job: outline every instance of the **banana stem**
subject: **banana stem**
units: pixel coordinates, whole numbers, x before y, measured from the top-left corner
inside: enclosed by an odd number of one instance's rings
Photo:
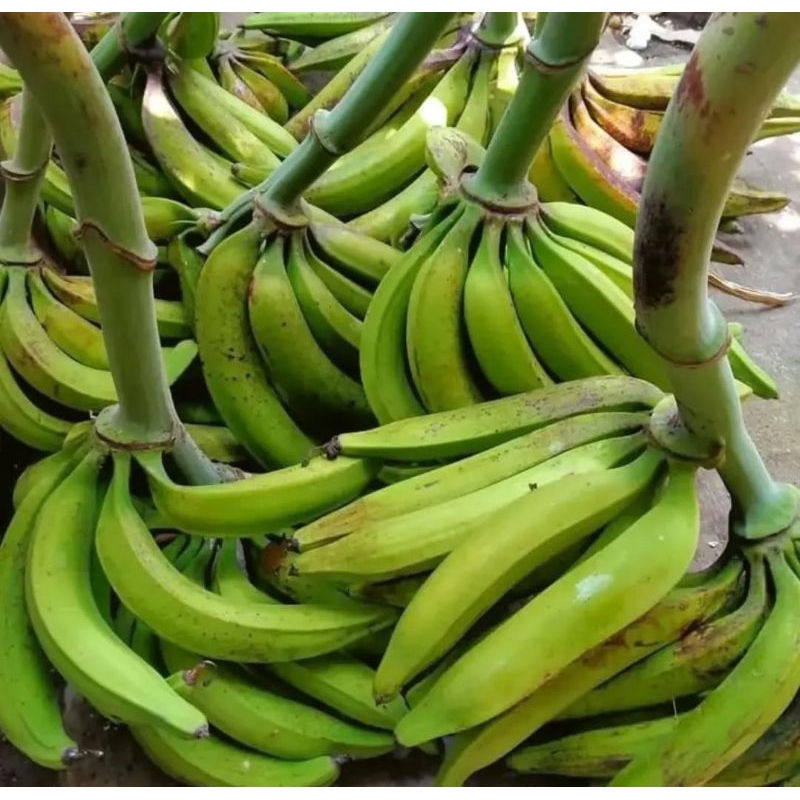
[[[475,36],[481,43],[490,47],[501,47],[517,29],[521,19],[521,12],[487,12],[482,19]]]
[[[2,163],[0,167],[5,183],[5,194],[0,212],[0,263],[13,264],[32,264],[38,262],[40,255],[31,237],[31,231],[45,169],[49,160],[52,143],[50,131],[31,92],[23,88],[20,126],[16,149],[11,159]]]
[[[124,64],[127,57],[127,50],[132,47],[136,47],[149,39],[155,34],[168,12],[126,12],[103,37],[91,51],[92,59],[101,75],[108,77],[119,71]]]
[[[157,251],[147,234],[131,163],[122,130],[100,74],[63,13],[5,12],[0,15],[0,45],[18,69],[27,88],[32,92],[54,137],[73,192],[78,219],[78,231],[92,273],[106,346],[119,404],[104,413],[103,433],[114,441],[139,446],[168,441],[181,432],[168,387],[160,349],[153,296],[152,270]],[[218,479],[209,461],[206,470],[209,481]]]
[[[733,531],[752,540],[783,530],[795,516],[797,500],[792,488],[773,481],[746,429],[727,354],[728,330],[723,316],[707,295],[707,270],[717,226],[728,191],[747,148],[798,60],[796,43],[800,34],[800,16],[786,13],[713,14],[695,48],[667,110],[649,165],[636,226],[634,281],[638,327],[666,362],[683,422],[697,434],[725,444],[725,461],[719,471],[733,497]]]
[[[331,112],[317,112],[310,130],[305,139],[259,188],[262,193],[262,200],[273,209],[290,209],[294,207],[305,190],[340,156],[350,150],[359,142],[370,123],[424,59],[442,33],[454,14],[413,12],[403,14],[374,58]]]
[[[488,204],[502,207],[507,199],[520,196],[522,187],[527,186],[527,176],[534,157],[598,41],[605,21],[605,13],[563,13],[551,12],[526,49],[524,70],[518,87],[491,141],[484,160],[469,186],[470,194]]]

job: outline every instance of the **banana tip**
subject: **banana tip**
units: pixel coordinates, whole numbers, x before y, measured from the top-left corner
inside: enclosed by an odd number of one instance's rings
[[[330,460],[334,460],[342,453],[342,449],[339,437],[335,435],[330,441],[322,445],[322,450],[326,458]]]

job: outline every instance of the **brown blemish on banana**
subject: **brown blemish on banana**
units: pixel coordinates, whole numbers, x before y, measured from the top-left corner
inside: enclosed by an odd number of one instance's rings
[[[705,96],[703,72],[696,53],[693,53],[686,65],[681,79],[676,89],[675,98],[679,108],[683,108],[687,105],[692,105],[702,117],[707,116],[710,108]]]
[[[641,224],[639,225],[634,247],[634,279],[637,286],[636,300],[637,310],[643,308],[656,308],[669,305],[674,297],[674,283],[679,271],[679,242],[683,232],[683,225],[674,215],[668,203],[661,197],[655,197],[651,195],[643,196],[639,211]]]

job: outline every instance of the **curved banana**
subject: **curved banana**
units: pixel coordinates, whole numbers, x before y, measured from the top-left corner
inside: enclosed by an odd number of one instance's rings
[[[395,733],[400,742],[408,746],[485,722],[531,694],[548,678],[649,610],[679,581],[694,556],[699,530],[699,514],[692,466],[670,462],[668,483],[653,507],[609,545],[550,585],[519,611],[506,620],[449,668],[414,709],[399,724]],[[503,653],[502,659],[487,655]]]
[[[0,732],[21,752],[36,763],[50,769],[64,769],[79,753],[78,747],[63,729],[56,691],[48,664],[31,627],[25,601],[25,564],[31,532],[40,509],[48,496],[77,464],[81,454],[74,448],[65,448],[47,459],[46,474],[41,467],[37,469],[34,482],[28,476],[24,496],[15,492],[15,513],[0,542],[0,601],[3,611],[0,621],[0,680],[4,688],[0,701]]]
[[[401,257],[400,251],[378,240],[348,228],[331,220],[322,219],[319,214],[311,210],[310,239],[323,255],[336,267],[351,275],[354,279],[373,286],[378,284],[390,269]]]
[[[503,480],[452,500],[363,526],[347,536],[300,554],[290,562],[292,569],[297,575],[351,582],[379,581],[426,571],[434,566],[476,531],[484,532],[494,513],[531,491],[531,486],[542,486],[574,473],[582,474],[612,467],[622,459],[641,449],[645,441],[640,433],[625,437],[598,441],[570,450]]]
[[[451,125],[466,103],[475,55],[468,52],[452,67],[412,117],[381,150],[364,153],[357,147],[337,161],[336,165],[322,176],[305,195],[309,201],[336,215],[354,215],[368,210],[378,205],[412,179],[425,165],[425,135],[432,125]],[[362,147],[369,144],[368,139]]]
[[[125,454],[115,454],[113,479],[97,525],[96,546],[104,569],[120,600],[160,637],[183,648],[209,657],[242,662],[281,661],[312,657],[341,647],[371,632],[391,624],[395,615],[389,609],[353,603],[336,607],[305,605],[288,606],[230,601],[207,590],[176,570],[162,554],[131,502],[129,491],[130,459]],[[163,614],[165,608],[171,609],[171,613]]]
[[[435,250],[422,264],[414,280],[408,303],[406,337],[409,364],[416,388],[425,407],[430,412],[445,411],[481,402],[484,397],[474,377],[469,343],[463,334],[462,299],[469,263],[472,240],[483,219],[483,211],[478,206],[469,204]]]
[[[410,250],[391,268],[376,290],[366,314],[362,331],[360,354],[361,379],[371,408],[377,419],[383,424],[425,414],[425,410],[412,383],[406,348],[406,328],[408,305],[414,283],[419,272],[457,221],[459,213],[458,206],[455,212],[432,224]]]
[[[29,270],[27,283],[33,310],[41,325],[55,344],[59,346],[65,353],[81,363],[99,370],[109,370],[109,364],[102,333],[99,327],[85,319],[55,298],[50,292],[38,270]]]
[[[336,424],[348,429],[362,429],[373,419],[361,386],[337,367],[328,357],[314,338],[304,317],[288,276],[283,251],[288,248],[288,261],[302,258],[303,236],[297,233],[288,243],[280,234],[273,239],[257,262],[249,284],[247,296],[250,325],[265,362],[271,380],[298,421],[313,430],[330,433],[330,425]]]
[[[574,252],[560,246],[549,236],[540,221],[528,218],[527,227],[534,255],[567,304],[583,326],[627,369],[633,374],[663,388],[669,385],[663,361],[654,351],[635,328],[635,312],[632,302],[618,287],[590,262]]]
[[[745,751],[774,723],[788,706],[800,686],[800,628],[796,613],[800,599],[800,578],[793,572],[779,546],[765,553],[775,592],[773,608],[748,651],[717,688],[705,696],[700,705],[682,717],[672,734],[638,756],[613,779],[613,785],[704,785]]]
[[[204,716],[175,694],[157,673],[124,645],[104,620],[96,604],[88,578],[98,503],[99,472],[105,457],[99,451],[92,449],[49,496],[39,511],[32,531],[25,572],[25,589],[28,612],[37,638],[48,658],[60,673],[105,716],[131,723],[162,725],[184,737],[201,736],[207,731]]]
[[[469,266],[464,285],[463,310],[470,342],[483,375],[501,396],[528,391],[551,384],[552,381],[537,359],[525,335],[512,300],[500,250],[505,226],[502,218],[490,218],[485,219],[477,250]]]
[[[222,484],[199,486],[179,485],[171,479],[164,468],[160,454],[138,453],[135,458],[146,471],[153,499],[161,514],[180,530],[197,535],[232,536],[251,536],[271,532],[314,518],[357,497],[371,482],[377,470],[377,465],[367,460],[343,458],[332,461],[320,456],[291,467]]]
[[[487,723],[457,735],[437,777],[437,785],[459,786],[473,773],[501,759],[576,700],[622,670],[678,638],[688,629],[714,617],[738,592],[742,575],[742,562],[738,559],[730,559],[720,568],[713,568],[703,575],[699,583],[684,580],[649,611],[620,632],[586,653],[544,684],[523,701]],[[607,527],[619,527],[618,534],[635,521],[640,512],[632,513],[627,510]]]
[[[162,728],[139,726],[131,726],[131,733],[150,760],[172,778],[184,784],[203,787],[213,786],[256,787],[279,786],[326,786],[335,782],[340,772],[336,763],[331,757],[320,757],[303,761],[288,761],[277,759],[239,747],[225,739],[213,735],[199,740],[187,742]]]
[[[398,461],[425,462],[474,454],[550,423],[591,411],[640,410],[651,408],[663,397],[663,393],[649,382],[626,376],[599,376],[576,381],[475,405],[399,421],[366,431],[341,434],[325,447],[330,453]]]
[[[40,409],[20,387],[16,378],[4,356],[0,353],[0,427],[27,446],[44,451],[57,451],[74,423],[65,419],[60,419]]]
[[[450,464],[426,470],[421,474],[408,477],[401,482],[370,493],[333,512],[295,531],[292,536],[292,548],[301,552],[349,534],[367,525],[460,497],[510,477],[573,448],[601,439],[635,432],[646,423],[647,415],[641,412],[599,412],[582,414],[551,424]]]
[[[367,289],[318,257],[306,240],[305,257],[306,261],[320,279],[343,307],[360,320],[364,320],[372,299],[372,293]]]
[[[243,192],[243,188],[225,167],[195,140],[178,115],[166,93],[158,70],[152,70],[148,76],[142,104],[142,117],[149,144],[164,172],[188,202],[204,207],[223,209]]]
[[[242,669],[233,666],[202,663],[202,658],[163,642],[162,651],[168,669],[174,673],[167,682],[183,697],[203,712],[215,728],[245,746],[266,754],[290,760],[309,759],[326,755],[344,755],[356,758],[373,757],[392,751],[394,740],[389,734],[356,726],[276,692],[248,677]]]
[[[751,562],[747,598],[739,608],[692,631],[678,641],[662,649],[582,698],[563,712],[561,718],[577,718],[656,705],[707,691],[718,685],[755,639],[768,611],[767,581],[763,562],[757,559]]]
[[[234,96],[203,76],[185,63],[177,62],[167,66],[167,79],[173,95],[182,109],[207,136],[233,161],[239,161],[273,170],[279,165],[280,159],[262,140],[257,137],[235,116],[230,107],[235,104],[245,105]],[[222,101],[221,95],[225,95],[227,103]]]
[[[543,486],[534,482],[532,491],[485,518],[477,533],[467,534],[428,578],[400,617],[376,675],[375,691],[377,698],[392,697],[415,676],[446,653],[467,630],[513,586],[564,550],[581,541],[611,520],[652,482],[664,458],[659,451],[648,451],[628,465],[601,471],[569,476]],[[494,531],[491,537],[486,536],[486,528]],[[431,607],[436,609],[436,615],[429,614]]]
[[[429,167],[407,186],[388,200],[370,211],[350,221],[348,227],[365,234],[394,244],[399,241],[410,225],[412,217],[432,211],[440,195],[439,179]],[[456,128],[470,136],[478,142],[485,142],[488,133],[490,93],[489,77],[496,58],[502,58],[502,50],[500,56],[485,53],[481,56],[464,109],[459,118]]]
[[[298,427],[283,407],[266,377],[248,322],[246,298],[252,272],[258,258],[259,238],[254,228],[247,227],[229,237],[215,249],[204,265],[197,284],[196,301],[196,332],[203,372],[210,394],[226,425],[254,457],[263,464],[284,466],[297,463],[307,457],[313,446],[312,442]]]
[[[362,323],[341,304],[310,264],[307,257],[310,248],[304,237],[302,243],[292,244],[292,252],[286,263],[286,273],[304,317],[315,339],[327,356],[341,369],[352,377],[358,378],[359,347]]]
[[[581,327],[546,273],[534,259],[520,223],[513,223],[508,226],[506,245],[506,260],[509,286],[519,320],[533,348],[549,370],[561,380],[566,381],[597,375],[622,373],[621,368],[601,350]]]
[[[554,233],[591,245],[628,263],[632,263],[633,257],[634,229],[610,215],[590,206],[559,201],[542,204],[539,209],[544,224]]]
[[[375,672],[371,667],[352,657],[334,654],[317,658],[293,662],[270,664],[267,669],[289,685],[343,716],[374,728],[392,731],[398,722],[408,711],[405,701],[399,697],[386,704],[375,703],[372,690]]]

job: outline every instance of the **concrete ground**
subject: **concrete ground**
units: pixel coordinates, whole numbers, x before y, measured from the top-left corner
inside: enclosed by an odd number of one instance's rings
[[[745,412],[750,431],[775,478],[800,484],[800,302],[776,309],[767,309],[714,293],[714,298],[730,320],[740,321],[745,327],[745,344],[751,355],[775,377],[781,389],[780,401],[747,400]],[[727,238],[746,258],[746,267],[725,267],[718,270],[726,277],[752,286],[800,295],[800,134],[754,145],[741,173],[763,187],[784,192],[793,202],[779,214],[743,219],[741,233]],[[62,773],[52,773],[32,765],[7,744],[0,742],[0,786],[138,786],[171,785],[171,781],[149,763],[124,729],[108,725],[75,697],[67,699],[67,726],[83,745],[104,751],[103,758],[88,760]],[[429,782],[436,767],[436,760],[413,752],[401,758],[388,757],[344,766],[341,785],[417,785]],[[708,563],[721,551],[726,535],[727,498],[716,475],[706,473],[703,479],[704,536],[697,562]],[[635,65],[640,58],[607,35],[597,55],[597,61]],[[645,54],[648,64],[687,58],[687,51],[655,43]],[[511,785],[530,782],[496,768],[478,776],[477,785]],[[789,83],[789,90],[800,94],[800,69]]]

